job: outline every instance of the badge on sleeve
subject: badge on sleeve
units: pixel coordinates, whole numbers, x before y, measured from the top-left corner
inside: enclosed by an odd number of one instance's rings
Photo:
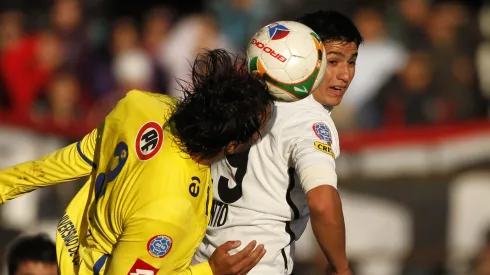
[[[332,142],[332,139],[330,131],[328,127],[325,123],[321,122],[316,122],[318,123],[314,123],[312,128],[316,136],[320,139],[324,141],[329,144],[333,143]]]
[[[128,275],[155,275],[158,271],[159,269],[156,268],[147,263],[140,259],[137,259],[135,263],[133,265],[128,273]]]
[[[156,235],[149,240],[147,244],[147,249],[150,255],[156,258],[162,258],[166,256],[170,251],[172,247],[172,240],[169,236],[163,235]]]
[[[315,149],[319,151],[327,154],[332,156],[332,157],[336,158],[336,157],[334,153],[330,144],[326,144],[321,142],[316,141],[314,144]]]

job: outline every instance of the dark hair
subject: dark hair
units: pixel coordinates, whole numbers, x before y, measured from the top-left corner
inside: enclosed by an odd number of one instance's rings
[[[351,19],[344,15],[338,12],[329,10],[322,10],[306,14],[296,20],[309,27],[318,34],[323,43],[328,42],[340,41],[349,43],[354,42],[358,47],[363,42],[363,38]]]
[[[37,235],[20,237],[10,244],[9,249],[7,253],[7,257],[8,275],[14,275],[21,264],[28,261],[40,262],[48,264],[57,264],[56,248],[54,242],[49,239],[46,235],[42,234]]]
[[[181,84],[185,96],[176,108],[168,121],[171,131],[179,140],[182,150],[192,156],[198,155],[205,159],[215,158],[230,142],[247,143],[259,131],[261,124],[265,122],[268,105],[272,104],[274,98],[270,93],[266,83],[260,78],[249,73],[244,60],[231,55],[223,49],[208,50],[196,58],[192,66],[192,81],[186,86]]]

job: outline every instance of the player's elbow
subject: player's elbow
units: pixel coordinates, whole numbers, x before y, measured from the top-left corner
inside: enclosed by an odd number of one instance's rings
[[[314,218],[316,216],[333,216],[328,214],[340,210],[341,212],[341,207],[340,198],[337,190],[335,187],[328,185],[323,185],[314,188],[308,191],[306,195],[307,199],[308,206],[310,211],[310,215]]]

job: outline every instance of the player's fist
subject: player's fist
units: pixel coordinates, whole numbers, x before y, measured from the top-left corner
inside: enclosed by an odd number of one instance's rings
[[[259,262],[266,252],[263,245],[258,245],[256,248],[256,241],[251,242],[241,251],[233,255],[228,254],[230,250],[238,248],[242,242],[238,241],[228,241],[217,248],[211,256],[208,261],[212,270],[214,275],[242,275],[246,274]]]

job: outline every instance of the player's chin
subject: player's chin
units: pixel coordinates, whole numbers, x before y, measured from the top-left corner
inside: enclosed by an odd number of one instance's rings
[[[342,101],[343,97],[343,95],[332,95],[334,96],[329,96],[326,101],[327,104],[326,105],[334,107],[334,106],[338,106]]]

